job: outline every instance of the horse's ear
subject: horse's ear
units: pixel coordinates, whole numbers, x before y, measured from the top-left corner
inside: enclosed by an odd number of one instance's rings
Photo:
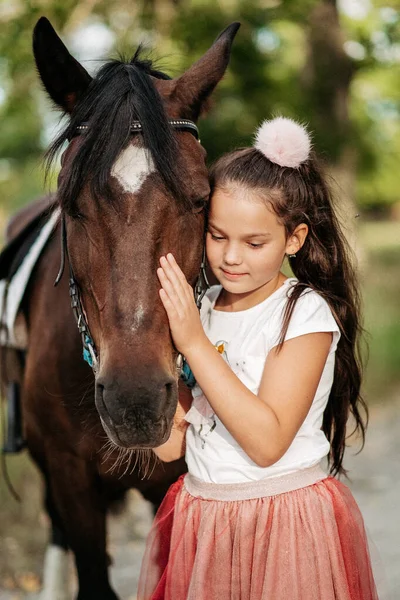
[[[77,60],[70,54],[46,17],[41,17],[34,28],[33,35],[33,52],[40,77],[49,95],[55,103],[67,112],[72,112],[78,99],[85,91],[90,83],[92,78]]]
[[[217,84],[223,76],[229,62],[232,43],[235,36],[240,26],[240,23],[234,22],[221,32],[213,44],[206,53],[181,76],[174,80],[174,90],[171,96],[179,101],[182,109],[180,112],[182,117],[190,119],[197,120],[203,106]]]

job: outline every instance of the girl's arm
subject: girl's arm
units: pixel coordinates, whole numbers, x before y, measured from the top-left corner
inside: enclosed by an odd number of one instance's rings
[[[311,407],[329,351],[333,334],[324,332],[304,335],[285,342],[280,352],[275,348],[267,356],[258,395],[253,394],[236,376],[206,337],[198,344],[188,347],[185,356],[198,383],[218,417],[248,456],[261,467],[267,467],[278,461],[288,449]]]
[[[172,335],[176,346],[185,356],[198,383],[218,417],[249,457],[258,465],[264,467],[271,465],[280,459],[289,447],[309,411],[319,383],[332,341],[332,334],[328,332],[307,334],[285,342],[280,352],[274,349],[268,354],[258,394],[253,394],[236,376],[205,335],[193,297],[193,292],[172,256],[168,254],[168,259],[162,258],[158,273],[162,287],[160,295],[168,316]]]
[[[189,424],[185,419],[186,414],[190,408],[192,401],[192,397],[191,390],[179,380],[179,397],[176,412],[174,416],[172,428],[170,436],[167,442],[160,446],[152,450],[163,462],[169,462],[181,458],[185,453],[185,441],[186,431]]]

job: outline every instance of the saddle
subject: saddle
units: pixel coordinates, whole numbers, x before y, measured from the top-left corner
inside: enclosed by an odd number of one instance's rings
[[[10,220],[7,226],[5,237],[6,243],[0,254],[0,280],[10,281],[17,271],[23,260],[35,241],[44,225],[53,211],[57,203],[55,195],[49,195],[27,205],[14,215]]]
[[[6,244],[0,255],[0,345],[23,350],[27,349],[28,335],[24,317],[19,309],[22,300],[33,269],[54,228],[58,215],[55,196],[47,196],[25,207],[10,219],[6,232]]]
[[[0,254],[0,341],[1,351],[12,348],[24,351],[27,347],[28,341],[28,333],[24,317],[19,308],[33,268],[54,227],[54,210],[57,204],[55,195],[49,195],[34,202],[25,207],[13,216],[8,224],[5,235],[6,243]],[[7,380],[6,386],[7,412],[4,445],[1,450],[3,454],[13,454],[22,451],[26,445],[23,434],[20,392],[20,382],[8,370],[8,359],[1,366],[6,368],[7,374],[1,373]],[[33,252],[35,244],[38,250]],[[53,220],[53,225],[48,221]]]

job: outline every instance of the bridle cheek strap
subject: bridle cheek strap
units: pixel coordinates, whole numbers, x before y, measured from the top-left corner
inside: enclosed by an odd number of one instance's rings
[[[82,339],[83,353],[83,358],[92,368],[95,374],[97,373],[99,364],[98,355],[89,327],[85,310],[80,298],[79,288],[75,278],[69,255],[67,240],[67,232],[66,227],[65,214],[61,214],[61,257],[60,268],[55,281],[54,286],[58,285],[62,277],[65,267],[65,260],[67,260],[69,271],[69,291],[71,307],[77,324],[78,329]]]

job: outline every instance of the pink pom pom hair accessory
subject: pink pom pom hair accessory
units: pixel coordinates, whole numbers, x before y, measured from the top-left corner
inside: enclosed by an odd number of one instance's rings
[[[257,131],[255,139],[254,147],[260,151],[271,161],[283,167],[288,167],[297,168],[309,158],[311,147],[311,139],[309,134],[305,128],[291,119],[282,117],[278,117],[272,120],[268,120],[264,121]]]

